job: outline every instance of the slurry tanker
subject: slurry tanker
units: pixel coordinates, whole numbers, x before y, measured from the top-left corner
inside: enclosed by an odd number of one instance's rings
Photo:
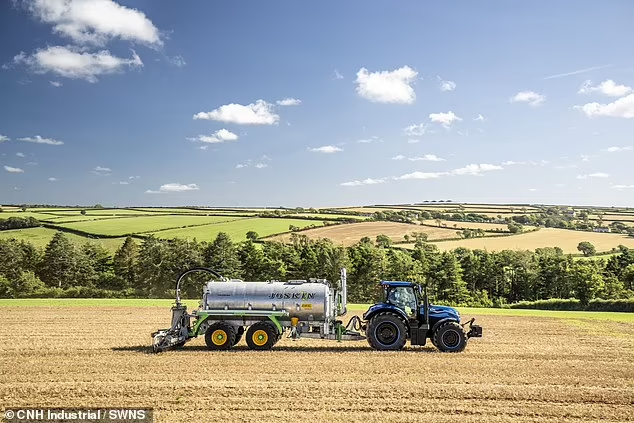
[[[154,351],[159,352],[180,347],[193,338],[203,336],[209,350],[229,350],[244,337],[249,348],[255,350],[269,350],[285,335],[294,340],[307,338],[342,341],[365,340],[376,350],[401,350],[409,339],[411,345],[425,345],[428,339],[441,352],[459,352],[464,350],[470,337],[482,337],[482,328],[474,323],[474,318],[461,324],[459,312],[455,308],[429,304],[426,289],[416,283],[400,281],[380,281],[383,292],[382,301],[369,307],[362,317],[354,316],[345,324],[338,318],[347,314],[346,269],[342,269],[338,287],[323,279],[253,282],[225,278],[212,269],[197,267],[183,272],[177,279],[175,304],[172,308],[172,323],[170,329],[162,329],[152,334]],[[212,279],[205,283],[199,308],[189,313],[180,298],[181,284],[184,278],[195,272],[205,272],[212,275]]]

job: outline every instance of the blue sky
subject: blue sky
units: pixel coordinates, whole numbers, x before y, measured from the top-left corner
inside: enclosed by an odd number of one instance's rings
[[[395,2],[373,1],[212,1],[162,2],[151,0],[16,0],[0,2],[0,161],[0,203],[101,204],[113,206],[150,205],[269,206],[337,206],[449,199],[456,201],[615,205],[634,206],[634,58],[631,54],[633,2],[624,0],[598,3],[578,0],[515,2],[503,1]]]

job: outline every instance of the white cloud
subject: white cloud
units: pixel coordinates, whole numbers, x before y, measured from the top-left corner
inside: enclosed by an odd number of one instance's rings
[[[18,138],[18,140],[28,142],[36,143],[40,144],[57,145],[61,145],[65,144],[61,141],[56,140],[51,138],[44,138],[39,135],[35,135],[37,136],[31,137]]]
[[[445,161],[445,159],[439,157],[433,154],[424,154],[426,155],[415,157],[410,158],[407,160],[414,161],[437,161],[435,162],[441,161]]]
[[[332,79],[339,80],[344,79],[344,77],[339,71],[335,69],[333,73]]]
[[[330,145],[326,145],[328,146],[324,146],[315,148],[309,148],[309,151],[313,152],[326,153],[335,153],[343,151],[344,150],[340,148],[335,146]]]
[[[611,188],[619,190],[626,189],[632,189],[634,188],[634,184],[628,185],[622,184],[618,184],[616,185],[612,185]]]
[[[535,188],[529,188],[528,191],[533,192],[539,191]]]
[[[431,113],[429,116],[432,122],[439,123],[444,127],[447,128],[451,127],[452,124],[457,121],[462,121],[462,119],[456,115],[451,111],[445,113]]]
[[[616,146],[613,146],[606,149],[604,150],[610,153],[615,152],[628,151],[633,150],[633,147],[631,146],[620,147]]]
[[[267,168],[268,166],[267,164],[263,163],[259,163],[254,166],[258,169]]]
[[[20,152],[16,153],[16,156],[19,157],[23,158],[26,156],[24,155],[26,154]]]
[[[148,45],[159,46],[163,44],[158,29],[146,15],[141,11],[123,6],[111,0],[23,0],[33,15],[42,22],[53,25],[53,32],[72,39],[76,43],[85,43],[99,45],[105,44],[108,40],[116,38],[127,41],[142,43]]]
[[[167,59],[169,60],[169,62],[178,67],[183,67],[187,64],[183,57],[179,55]]]
[[[613,97],[621,97],[626,95],[632,92],[632,88],[628,86],[622,85],[617,85],[613,80],[609,79],[602,82],[597,86],[592,87],[592,81],[586,80],[581,86],[577,94],[589,94],[594,92],[598,92],[606,96]]]
[[[422,179],[435,179],[448,174],[447,172],[420,172],[414,172],[397,177],[393,178],[397,180]]]
[[[220,129],[209,136],[203,135],[199,135],[196,139],[199,141],[206,143],[222,143],[226,141],[236,141],[239,136],[232,132],[225,129]]]
[[[545,101],[545,96],[532,91],[523,91],[518,93],[514,96],[509,99],[509,102],[513,103],[516,102],[523,102],[527,103],[532,106],[537,106],[541,104]]]
[[[471,164],[461,168],[455,169],[450,172],[453,175],[471,175],[475,176],[480,175],[484,172],[492,171],[496,170],[500,170],[504,169],[500,166],[491,164]]]
[[[408,142],[410,144],[418,143],[421,141],[417,139],[408,139],[407,143]]]
[[[404,129],[404,133],[408,136],[421,136],[428,132],[427,129],[429,124],[423,123],[417,125],[415,124],[411,125],[405,128]]]
[[[483,117],[484,116],[480,114],[479,113],[477,117],[472,120],[475,121],[483,121],[486,119]]]
[[[273,105],[260,99],[253,103],[246,105],[237,104],[233,103],[221,106],[210,112],[200,112],[194,115],[192,119],[203,119],[246,125],[271,125],[276,124],[279,120],[279,116],[273,112]]]
[[[277,104],[281,106],[293,106],[301,104],[302,101],[300,99],[290,98],[285,98],[285,99],[277,101]]]
[[[23,173],[24,171],[23,169],[19,168],[18,168],[7,166],[5,164],[4,168],[7,172],[14,173]]]
[[[509,161],[505,161],[501,163],[503,164],[501,165],[505,166],[516,165],[521,165],[527,163],[525,162]]]
[[[357,140],[357,143],[367,143],[380,142],[384,142],[377,136],[372,136],[372,137],[365,139],[363,139]]]
[[[58,180],[58,179],[54,177],[50,177],[49,176],[48,181],[54,182]]]
[[[0,143],[5,142],[10,140],[10,138],[4,135],[1,135],[0,133]]]
[[[111,172],[111,169],[106,167],[97,166],[94,170],[96,172]]]
[[[133,49],[131,59],[122,58],[111,55],[108,50],[103,50],[96,53],[90,53],[71,46],[51,46],[44,49],[39,49],[33,54],[29,56],[22,53],[14,57],[14,64],[25,64],[33,73],[44,74],[50,72],[71,79],[83,79],[91,83],[96,83],[101,75],[118,73],[127,68],[143,67],[143,62]]]
[[[374,102],[384,103],[413,104],[416,98],[416,95],[411,85],[415,80],[418,73],[408,66],[405,66],[392,71],[386,71],[370,72],[365,68],[361,68],[357,73],[357,77],[354,83],[357,84],[356,91],[359,96]]]
[[[452,81],[441,80],[440,83],[440,87],[439,87],[441,91],[454,91],[456,88],[456,83]]]
[[[588,103],[582,106],[574,106],[574,108],[580,110],[588,117],[594,117],[605,116],[609,117],[634,118],[634,94],[629,95],[618,99],[612,103],[604,104],[598,103],[596,102]]]
[[[57,87],[61,87],[63,84],[61,82],[57,81],[49,81],[52,86]]]
[[[160,193],[181,192],[199,190],[198,184],[186,184],[186,185],[178,183],[168,183],[161,186],[158,191],[148,190],[147,189],[146,193]]]
[[[129,176],[128,179],[138,179],[141,177],[139,176]]]
[[[346,186],[354,186],[369,185],[373,185],[380,184],[385,182],[385,178],[377,179],[368,178],[363,180],[358,180],[347,182],[342,183],[339,185]]]
[[[129,182],[127,181],[121,181],[120,180],[119,185],[129,185]]]
[[[598,178],[608,178],[610,174],[599,172],[596,173],[580,175],[577,176],[576,179]]]
[[[403,155],[399,155],[392,157],[392,160],[404,160],[406,157]]]

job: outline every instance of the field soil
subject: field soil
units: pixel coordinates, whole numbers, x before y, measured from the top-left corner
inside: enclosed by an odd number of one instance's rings
[[[456,229],[441,228],[394,222],[387,222],[379,221],[377,222],[367,222],[330,226],[322,228],[311,229],[299,233],[307,236],[312,239],[325,238],[331,239],[333,243],[348,246],[355,244],[362,238],[367,236],[374,240],[376,236],[381,234],[386,235],[396,242],[401,242],[406,234],[410,235],[415,232],[422,232],[427,233],[430,241],[433,240],[457,238]],[[285,242],[289,242],[291,234],[284,234],[275,237],[267,238],[267,240],[275,240]]]
[[[170,312],[168,307],[4,307],[0,338],[0,407],[154,407],[156,422],[194,421],[253,422],[283,421],[348,422],[581,422],[592,421],[615,422],[632,421],[634,414],[634,323],[598,320],[484,315],[475,317],[484,328],[484,338],[471,340],[463,354],[440,354],[433,346],[409,347],[399,352],[379,352],[371,350],[365,341],[342,343],[304,339],[295,342],[284,338],[269,352],[248,351],[243,339],[232,352],[207,352],[202,339],[191,341],[183,349],[155,355],[149,353],[150,333],[169,324]]]

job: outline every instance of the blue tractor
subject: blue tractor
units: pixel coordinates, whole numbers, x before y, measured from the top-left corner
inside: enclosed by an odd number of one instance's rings
[[[482,337],[482,328],[474,323],[474,318],[464,323],[460,323],[460,314],[455,308],[430,304],[428,298],[426,289],[415,283],[399,281],[382,281],[383,295],[382,302],[372,305],[363,315],[364,324],[363,328],[370,346],[377,350],[401,350],[409,337],[411,345],[425,345],[428,337],[434,346],[443,352],[462,352],[465,348],[470,337]],[[468,325],[468,332],[464,329]]]

